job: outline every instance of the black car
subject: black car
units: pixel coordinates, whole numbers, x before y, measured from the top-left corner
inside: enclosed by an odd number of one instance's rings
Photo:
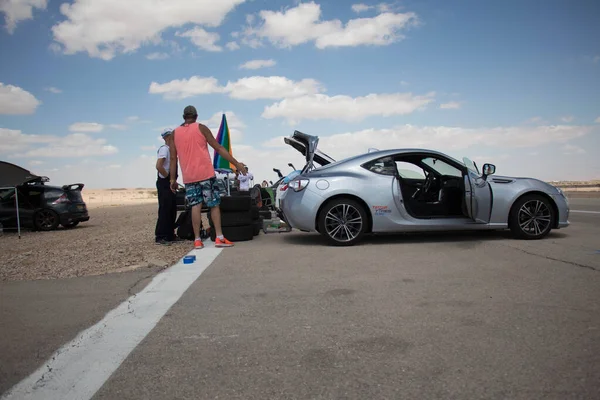
[[[19,215],[21,227],[27,227],[35,230],[46,231],[54,230],[60,225],[66,228],[73,228],[81,222],[89,221],[88,211],[81,192],[84,186],[80,183],[60,187],[45,184],[44,179],[39,179],[17,186],[19,207]],[[2,189],[0,193],[0,222],[4,228],[17,228],[17,212],[14,189]]]

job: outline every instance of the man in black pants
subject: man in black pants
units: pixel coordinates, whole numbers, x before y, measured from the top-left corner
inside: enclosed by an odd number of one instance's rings
[[[172,130],[167,130],[161,135],[165,142],[158,150],[157,155],[158,155],[156,164],[157,174],[157,185],[159,207],[158,212],[158,218],[155,230],[155,240],[156,244],[168,245],[175,240],[174,232],[177,212],[176,195],[170,188],[170,176],[169,172],[170,164],[170,157],[169,144],[173,139]]]

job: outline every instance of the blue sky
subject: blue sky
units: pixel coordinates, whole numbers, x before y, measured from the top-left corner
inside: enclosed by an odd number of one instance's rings
[[[4,19],[0,37],[3,59],[0,68],[0,157],[50,177],[53,183],[85,182],[88,187],[153,187],[155,179],[154,163],[160,129],[179,125],[183,108],[192,103],[216,136],[223,111],[231,124],[234,156],[249,165],[258,180],[275,178],[273,166],[286,170],[288,161],[300,166],[302,158],[281,140],[296,129],[321,136],[320,149],[337,159],[363,152],[370,148],[425,147],[496,164],[498,175],[534,176],[546,180],[600,179],[600,81],[599,2],[529,1],[406,1],[388,2],[225,0],[173,0],[165,9],[155,0],[75,0],[71,2],[36,0],[9,0],[0,6]],[[248,62],[258,68],[242,68]]]

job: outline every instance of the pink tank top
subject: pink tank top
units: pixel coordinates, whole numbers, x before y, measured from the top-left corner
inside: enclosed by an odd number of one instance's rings
[[[198,122],[180,126],[175,129],[174,134],[174,142],[182,173],[183,184],[202,181],[215,177],[215,173],[211,158],[208,149],[208,144],[205,137],[200,131]]]

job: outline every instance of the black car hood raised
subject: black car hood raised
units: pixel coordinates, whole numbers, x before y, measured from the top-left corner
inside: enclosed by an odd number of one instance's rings
[[[31,173],[29,170],[28,170],[19,166],[4,161],[0,161],[0,187],[14,187],[33,181],[42,179],[44,178]]]

